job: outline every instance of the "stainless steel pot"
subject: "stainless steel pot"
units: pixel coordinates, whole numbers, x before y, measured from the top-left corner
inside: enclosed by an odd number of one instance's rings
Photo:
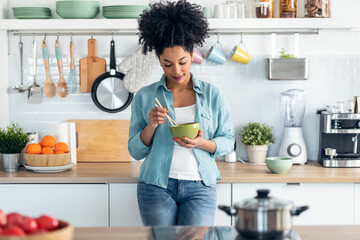
[[[294,207],[291,201],[269,197],[269,190],[265,189],[257,190],[257,196],[254,198],[248,199],[234,204],[234,207],[220,205],[219,209],[225,211],[228,215],[237,217],[235,225],[236,229],[242,236],[254,238],[262,238],[283,237],[288,236],[291,232],[293,227],[292,222],[292,216],[296,216],[308,209],[308,206]]]

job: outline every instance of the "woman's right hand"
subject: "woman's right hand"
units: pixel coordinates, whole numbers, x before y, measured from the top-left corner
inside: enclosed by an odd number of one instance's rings
[[[168,111],[166,108],[154,107],[156,108],[152,108],[149,114],[149,121],[148,125],[149,125],[154,128],[156,128],[159,124],[163,124],[165,123],[166,113],[168,113]]]

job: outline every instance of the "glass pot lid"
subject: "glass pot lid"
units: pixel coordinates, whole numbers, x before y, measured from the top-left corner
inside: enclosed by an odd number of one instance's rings
[[[257,191],[257,196],[253,198],[247,199],[237,203],[236,202],[234,206],[237,211],[240,210],[265,211],[280,210],[291,210],[293,206],[293,202],[287,200],[270,197],[269,196],[269,192],[271,192],[267,189],[260,189],[258,190]]]

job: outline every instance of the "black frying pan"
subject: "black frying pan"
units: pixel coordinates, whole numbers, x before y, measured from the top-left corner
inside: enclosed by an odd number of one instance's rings
[[[125,89],[122,81],[125,75],[122,73],[116,71],[115,46],[114,40],[111,40],[110,59],[110,71],[104,73],[97,77],[92,86],[91,93],[92,98],[96,106],[103,111],[111,113],[114,113],[122,111],[127,108],[130,104],[133,98],[133,93],[130,93]]]

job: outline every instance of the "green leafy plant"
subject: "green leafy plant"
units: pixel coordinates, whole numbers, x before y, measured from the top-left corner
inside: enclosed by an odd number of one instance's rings
[[[23,130],[17,123],[12,123],[11,126],[7,126],[6,128],[0,128],[0,153],[20,153],[24,147],[25,147],[29,140],[28,141],[28,136]]]
[[[246,145],[267,145],[275,142],[275,140],[272,133],[272,127],[266,125],[259,122],[248,122],[239,133],[242,137],[242,142]]]
[[[292,54],[290,54],[286,53],[286,51],[283,47],[280,52],[281,56],[280,54],[280,58],[285,59],[294,58],[296,57]]]

